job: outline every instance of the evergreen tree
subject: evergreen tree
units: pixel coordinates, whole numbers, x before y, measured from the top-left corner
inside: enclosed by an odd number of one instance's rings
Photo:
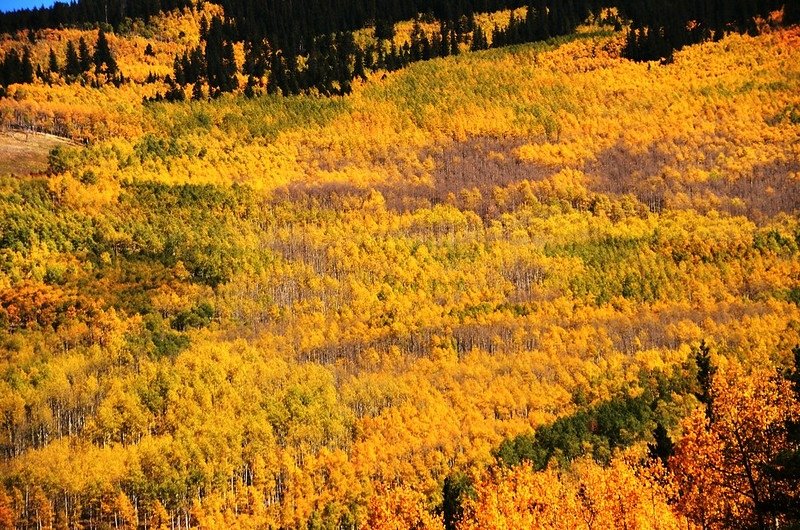
[[[2,65],[2,74],[0,77],[3,86],[22,82],[22,78],[21,74],[22,70],[22,61],[17,50],[12,48],[5,56]]]
[[[268,68],[268,44],[262,41],[245,42],[245,60],[243,66],[243,72],[257,80],[262,78],[266,75]]]
[[[438,40],[434,43],[434,49],[436,49],[438,43],[439,50],[436,50],[436,54],[442,57],[450,56],[450,47],[449,30],[447,26],[444,21],[440,21],[440,29],[439,36]]]
[[[471,42],[470,50],[475,51],[484,50],[488,48],[488,42],[487,38],[485,34],[480,26],[476,26],[473,32]]]
[[[200,32],[200,36],[202,40],[207,40],[209,26],[208,21],[205,15],[201,18],[199,32]]]
[[[79,41],[78,53],[79,59],[79,73],[83,72],[87,72],[90,70],[92,63],[92,56],[85,40],[82,36]]]
[[[288,85],[283,58],[281,52],[277,52],[272,55],[272,57],[267,87],[267,91],[269,94],[288,95],[289,93]]]
[[[698,390],[695,395],[699,401],[705,405],[707,417],[713,421],[713,396],[712,389],[713,379],[716,369],[711,363],[710,348],[706,345],[705,341],[701,341],[700,345],[695,355],[695,360],[698,372],[697,375]]]
[[[198,101],[204,99],[205,95],[204,96],[203,85],[199,80],[194,83],[192,90],[192,100]]]
[[[659,422],[653,432],[653,442],[647,445],[651,459],[660,459],[664,466],[666,466],[669,458],[674,453],[674,445],[665,427]]]
[[[441,512],[444,524],[445,530],[455,530],[463,517],[463,505],[466,500],[474,496],[474,489],[469,477],[462,473],[453,473],[445,478],[442,490],[442,501]]]
[[[60,72],[60,68],[56,54],[52,48],[50,48],[49,53],[48,67],[50,75],[54,75]]]
[[[21,76],[20,78],[22,83],[33,83],[34,81],[35,70],[33,66],[29,47],[25,47],[23,53],[22,61],[21,66]]]
[[[105,33],[101,27],[98,34],[98,38],[95,49],[93,60],[96,72],[103,72],[113,76],[117,71],[117,65],[112,53]]]
[[[800,23],[800,1],[794,0],[787,0],[784,5],[784,23],[788,25]]]
[[[385,40],[393,40],[395,36],[395,32],[394,23],[390,20],[382,17],[375,20],[375,37],[378,41]]]
[[[67,78],[74,78],[81,74],[82,70],[81,60],[78,54],[72,41],[68,41],[66,48],[66,59],[64,73]]]
[[[205,48],[206,77],[210,88],[215,93],[220,92],[229,92],[234,90],[238,87],[237,72],[234,54],[233,44],[225,38],[225,29],[222,19],[218,17],[213,17],[208,30]]]
[[[358,49],[355,55],[355,59],[353,71],[353,78],[357,77],[365,81],[367,80],[367,77],[365,69],[365,53]]]
[[[499,28],[500,27],[495,23],[492,33],[492,38],[491,47],[494,48],[501,47],[506,45],[505,38],[505,32]],[[512,13],[511,21],[513,22],[513,15]]]
[[[233,42],[227,41],[223,49],[223,69],[224,75],[223,80],[224,82],[220,88],[226,92],[231,92],[238,88],[237,69],[235,59],[235,50],[234,52]]]
[[[248,98],[252,98],[256,96],[255,90],[255,86],[256,82],[254,76],[249,76],[244,90],[243,92],[244,96]],[[193,94],[193,100],[194,98],[194,92]]]
[[[546,0],[536,0],[529,5],[526,19],[528,26],[528,32],[532,41],[542,41],[550,38],[550,32],[548,20],[548,10]]]
[[[423,59],[424,49],[430,45],[423,43],[427,43],[427,37],[423,28],[422,29],[420,18],[416,17],[414,21],[410,37],[410,47],[411,61],[418,61]]]
[[[184,61],[182,62],[180,58],[176,55],[173,62],[173,75],[176,83],[180,85],[186,84],[187,80],[185,73],[184,66],[186,57],[186,53],[184,53]]]
[[[455,30],[450,30],[450,51],[452,55],[459,55],[460,53],[457,35]]]

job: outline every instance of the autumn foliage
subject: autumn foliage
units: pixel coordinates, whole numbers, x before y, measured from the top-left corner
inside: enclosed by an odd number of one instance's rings
[[[785,528],[798,522],[800,431],[796,347],[800,342],[800,31],[766,24],[759,36],[732,34],[675,52],[669,65],[623,58],[626,36],[599,14],[570,34],[534,44],[471,51],[467,38],[453,53],[398,69],[375,68],[345,96],[243,94],[249,80],[240,75],[236,91],[213,98],[203,80],[196,98],[186,86],[183,102],[154,101],[173,86],[174,58],[201,46],[204,20],[225,16],[221,6],[205,3],[138,21],[104,36],[124,81],[94,67],[67,78],[61,73],[9,85],[0,101],[0,124],[20,134],[52,133],[71,139],[49,153],[47,172],[0,176],[0,528],[374,528],[378,529],[579,528]],[[51,48],[62,67],[69,43],[97,47],[99,28],[41,29],[2,37],[1,50],[28,48],[32,62],[47,71]],[[475,15],[474,22],[487,34],[528,14],[524,9]],[[395,24],[394,47],[415,32],[450,31],[422,17]],[[359,46],[374,44],[374,27],[354,34]],[[240,42],[230,50],[239,67],[247,58]]]

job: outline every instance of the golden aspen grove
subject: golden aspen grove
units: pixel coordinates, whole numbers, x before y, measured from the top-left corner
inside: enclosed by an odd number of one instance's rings
[[[419,530],[800,528],[800,27],[796,1],[532,0],[397,1],[160,0],[80,1],[0,14],[0,530],[89,529],[334,529]]]

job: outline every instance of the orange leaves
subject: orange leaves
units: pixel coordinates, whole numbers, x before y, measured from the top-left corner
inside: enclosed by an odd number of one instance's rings
[[[443,530],[443,523],[439,517],[431,515],[424,496],[405,485],[391,488],[381,488],[372,499],[368,508],[367,527],[374,530],[404,530],[408,529],[425,530]]]
[[[701,406],[683,422],[683,435],[676,447],[675,456],[669,461],[681,493],[678,507],[690,520],[706,528],[726,528],[733,524],[762,524],[777,498],[792,493],[784,488],[791,486],[776,479],[769,474],[772,459],[788,446],[785,421],[800,419],[800,405],[793,394],[789,381],[779,377],[771,370],[757,369],[748,374],[736,363],[714,375],[712,416],[710,422]]]
[[[21,285],[0,292],[0,317],[11,330],[33,326],[51,326],[68,311],[75,312],[75,307],[67,301],[66,295],[59,287],[33,282],[27,282]]]
[[[630,465],[622,458],[615,458],[606,469],[589,459],[577,461],[568,472],[549,469],[535,473],[527,463],[508,470],[499,470],[483,479],[476,486],[476,499],[468,502],[464,520],[459,530],[537,528],[550,529],[634,528],[647,529],[678,529],[679,524],[668,503],[669,490],[657,480],[657,470]]]

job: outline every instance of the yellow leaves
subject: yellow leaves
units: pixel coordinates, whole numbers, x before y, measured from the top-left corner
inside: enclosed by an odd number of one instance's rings
[[[428,509],[424,496],[408,487],[401,486],[380,491],[373,497],[368,509],[367,527],[376,530],[402,530],[412,528],[423,530],[439,530],[443,528],[443,524],[440,518],[432,515]]]
[[[544,144],[527,144],[521,147],[517,151],[517,156],[522,160],[557,167],[567,166],[572,167],[581,164],[592,156],[592,151],[585,147],[579,144],[570,145],[562,144],[542,143]]]
[[[482,479],[476,486],[476,498],[467,502],[465,519],[459,527],[463,530],[490,528],[511,530],[521,528],[572,529],[610,528],[679,529],[679,522],[668,505],[667,490],[651,477],[651,470],[634,467],[618,456],[606,469],[589,459],[582,459],[573,464],[568,472],[560,472],[552,468],[535,473],[527,463],[508,470],[497,470]]]
[[[119,446],[98,447],[94,445],[65,438],[53,441],[43,448],[29,451],[12,465],[11,474],[22,474],[21,479],[31,485],[36,484],[49,490],[55,489],[64,490],[74,495],[95,488],[102,490],[110,488],[127,476],[128,453]]]
[[[766,367],[799,339],[800,309],[786,300],[800,273],[791,245],[798,223],[789,216],[770,225],[723,212],[747,213],[753,198],[729,191],[761,183],[754,169],[772,166],[778,175],[755,191],[771,202],[781,199],[782,169],[798,155],[797,128],[770,119],[796,103],[797,45],[793,36],[736,37],[686,50],[668,68],[619,60],[620,37],[581,37],[561,45],[524,46],[430,62],[372,79],[346,99],[244,97],[143,107],[140,100],[164,85],[93,88],[63,84],[14,87],[0,105],[0,121],[63,126],[63,133],[96,142],[77,156],[73,168],[48,177],[44,196],[94,229],[83,255],[57,252],[35,241],[54,227],[25,217],[17,227],[33,240],[25,251],[3,248],[0,287],[4,323],[16,332],[3,343],[10,380],[0,383],[0,408],[11,428],[22,428],[29,413],[48,429],[59,419],[50,403],[91,411],[83,435],[95,439],[92,448],[60,442],[26,452],[9,465],[25,480],[80,493],[99,480],[115,493],[129,470],[141,470],[147,483],[180,484],[191,469],[202,483],[204,498],[191,508],[198,524],[210,528],[258,528],[317,524],[321,513],[351,516],[376,528],[442,527],[429,512],[441,493],[441,478],[455,468],[483,469],[499,442],[575,409],[576,388],[594,402],[637,386],[640,368],[667,370],[686,361],[701,338]],[[475,528],[676,527],[666,500],[670,492],[647,471],[616,458],[607,469],[581,459],[571,471],[517,469],[482,478],[472,511]],[[154,180],[169,184],[245,184],[252,197],[229,221],[236,249],[257,257],[216,288],[198,286],[182,262],[145,274],[125,262],[172,260],[143,245],[143,235],[103,220],[104,211],[140,183]],[[141,58],[144,37],[115,35],[112,44],[127,77],[169,72],[172,54],[198,41],[198,10],[156,18],[155,58]],[[132,311],[92,308],[91,327],[76,316],[71,293],[61,282],[72,277],[103,292],[136,290]],[[170,326],[176,315],[213,299],[214,325],[182,335]],[[159,360],[139,351],[135,337],[189,338],[187,350]],[[444,156],[483,135],[491,144],[444,189],[442,173],[466,159]],[[745,413],[736,404],[765,397],[749,382],[742,397],[726,386],[730,422]],[[758,424],[741,424],[748,432],[777,422],[785,410],[775,402],[756,408]],[[146,131],[179,152],[152,157],[141,148]],[[697,417],[684,428],[697,433],[695,446],[719,449]],[[172,516],[156,504],[146,507],[156,529]],[[79,30],[61,30],[41,40],[78,39]],[[756,248],[757,238],[775,229],[772,246]],[[156,315],[164,319],[161,335],[147,333]],[[118,496],[106,504],[126,514],[125,499]],[[509,14],[478,16],[480,25]],[[206,2],[206,16],[221,9]]]
[[[760,519],[758,502],[771,503],[770,499],[781,495],[786,484],[773,481],[768,471],[775,456],[788,447],[785,422],[800,417],[800,406],[795,397],[789,381],[779,377],[771,370],[757,369],[747,373],[739,363],[734,362],[720,368],[714,375],[712,390],[713,402],[709,419],[704,406],[697,407],[693,413],[682,422],[683,433],[670,464],[682,493],[678,505],[679,510],[696,524],[709,528],[725,528],[735,521],[739,524]]]

